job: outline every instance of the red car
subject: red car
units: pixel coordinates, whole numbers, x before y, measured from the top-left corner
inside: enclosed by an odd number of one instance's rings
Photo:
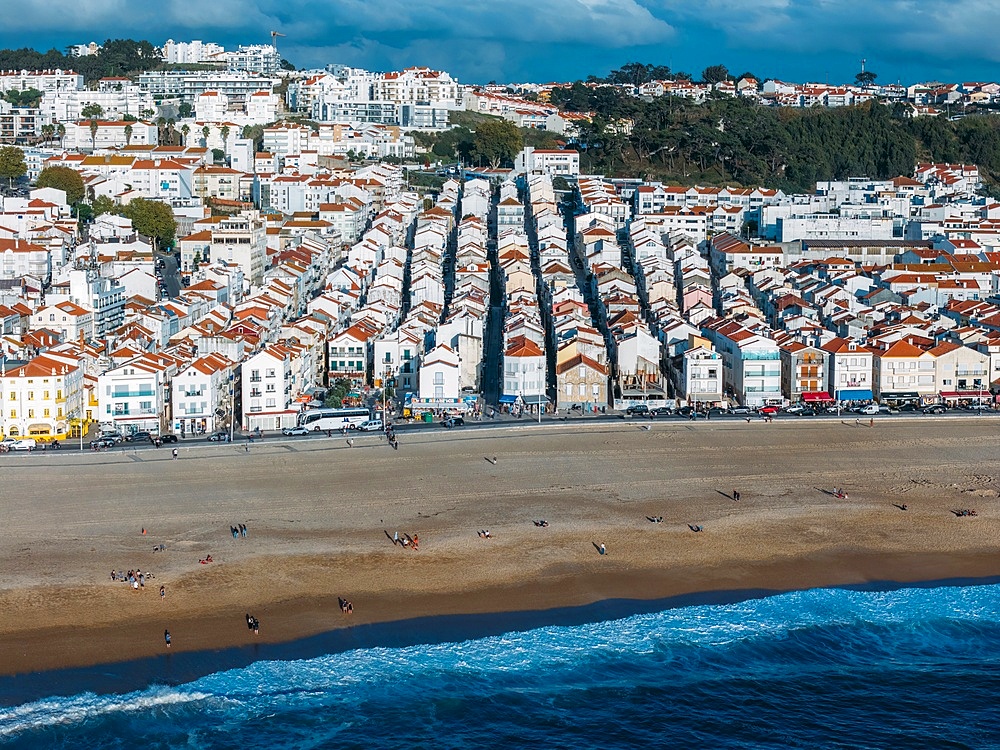
[[[780,407],[776,406],[766,406],[759,409],[759,413],[765,415],[774,415],[780,413]]]

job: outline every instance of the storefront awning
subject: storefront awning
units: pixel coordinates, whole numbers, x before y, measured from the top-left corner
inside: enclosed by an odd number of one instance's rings
[[[942,399],[976,399],[989,401],[992,400],[992,395],[988,388],[969,391],[951,391],[947,392],[943,391],[939,394]]]
[[[515,395],[504,394],[500,396],[499,401],[500,404],[512,404],[516,402],[518,397]]]
[[[825,392],[802,392],[802,398],[804,402],[828,402],[834,400],[829,393],[824,391]]]
[[[917,392],[882,392],[881,397],[884,399],[900,400],[901,399],[919,399],[921,395]]]
[[[843,389],[836,391],[837,399],[841,401],[868,401],[873,399],[873,392],[869,389]]]

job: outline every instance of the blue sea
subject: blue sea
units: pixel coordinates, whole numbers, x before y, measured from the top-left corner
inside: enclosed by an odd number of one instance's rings
[[[580,620],[610,612],[607,605],[531,616],[560,623],[499,632],[528,620],[438,619],[349,635],[360,644],[372,639],[402,645],[299,643],[297,650],[336,649],[302,658],[268,658],[293,652],[258,650],[195,655],[174,654],[136,664],[0,680],[0,745],[16,748],[384,748],[406,746],[445,748],[1000,748],[1000,585],[943,585],[880,590],[820,589],[718,603],[695,603],[588,622]],[[108,690],[115,682],[144,684]],[[458,637],[478,628],[477,637]]]

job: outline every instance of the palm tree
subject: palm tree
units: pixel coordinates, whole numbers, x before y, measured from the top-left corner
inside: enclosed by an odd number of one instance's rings
[[[167,120],[166,128],[167,132],[167,140],[170,145],[173,145],[174,136],[175,120],[171,118]]]
[[[203,144],[207,149],[207,140],[210,134],[211,130],[209,126],[205,125],[201,130],[203,137]]]
[[[60,140],[60,146],[64,148],[64,141],[66,133],[66,129],[64,124],[60,123],[56,127],[56,132]]]
[[[90,119],[89,129],[91,134],[92,144],[92,151],[96,150],[96,135],[98,131],[99,127],[99,122],[95,119]]]
[[[190,126],[186,124],[181,126],[180,130],[182,134],[183,138],[183,145],[186,146],[188,145],[188,137],[190,133]]]
[[[230,129],[228,125],[223,125],[220,129],[220,134],[223,140],[224,150],[226,152],[228,152],[227,140],[230,133]]]
[[[133,128],[131,124],[127,124],[124,128],[124,134],[127,148],[130,144],[130,142],[133,132]]]
[[[41,127],[41,132],[43,136],[46,143],[50,141],[55,132],[55,127],[50,124],[46,124]]]

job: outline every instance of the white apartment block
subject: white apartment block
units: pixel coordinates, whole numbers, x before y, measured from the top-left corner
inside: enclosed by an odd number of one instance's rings
[[[162,55],[165,62],[173,64],[206,63],[219,62],[223,61],[222,55],[225,51],[223,47],[215,43],[194,40],[190,42],[176,42],[172,40],[167,40],[162,49]]]

